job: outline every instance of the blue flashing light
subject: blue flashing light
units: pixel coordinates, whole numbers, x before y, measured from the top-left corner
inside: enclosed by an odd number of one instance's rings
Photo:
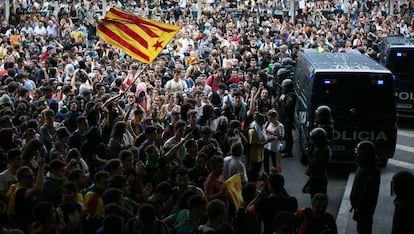
[[[392,75],[393,80],[395,81],[396,79],[395,75]]]
[[[382,86],[383,84],[384,86],[384,80],[379,80],[378,79],[377,84]]]
[[[326,79],[325,81],[324,79],[324,84],[331,84],[331,80]]]
[[[312,73],[309,74],[309,79],[313,79],[314,78],[314,74]]]
[[[397,52],[396,55],[397,57],[401,57],[402,55],[402,53],[401,52]]]

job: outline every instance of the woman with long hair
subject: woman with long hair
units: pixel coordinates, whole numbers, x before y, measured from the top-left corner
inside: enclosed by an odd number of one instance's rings
[[[169,93],[167,96],[167,102],[163,105],[162,106],[160,110],[160,119],[163,123],[164,122],[169,119],[170,116],[173,111],[180,112],[180,108],[181,109],[179,105],[178,106],[176,100],[177,102],[176,94],[174,93]]]
[[[80,149],[81,154],[87,163],[90,167],[91,178],[93,178],[95,174],[98,170],[102,169],[104,164],[106,163],[107,155],[106,147],[102,140],[102,135],[101,131],[98,127],[94,126],[88,129],[86,136],[86,141],[83,142]]]
[[[38,164],[37,162],[39,158],[44,157],[45,153],[44,151],[45,151],[43,144],[38,140],[34,139],[27,142],[22,151],[23,165],[23,166],[27,166],[32,170],[34,174],[37,174]]]
[[[127,131],[127,127],[126,123],[122,121],[119,121],[114,124],[111,134],[111,137],[108,144],[109,154],[110,158],[118,158],[119,152],[127,147],[124,141],[124,135]]]

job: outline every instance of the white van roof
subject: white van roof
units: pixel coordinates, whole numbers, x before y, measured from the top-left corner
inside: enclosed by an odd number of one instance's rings
[[[313,73],[318,72],[327,72],[331,71],[340,72],[351,72],[360,71],[383,73],[387,73],[392,74],[389,70],[369,57],[360,53],[358,50],[346,50],[342,52],[334,53],[321,53],[314,49],[306,49],[302,51],[302,54],[306,60],[310,63]]]

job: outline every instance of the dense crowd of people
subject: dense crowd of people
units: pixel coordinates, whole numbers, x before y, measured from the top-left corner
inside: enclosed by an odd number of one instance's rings
[[[295,4],[294,24],[289,15],[290,1],[202,1],[200,13],[197,1],[107,1],[108,8],[115,6],[144,17],[181,26],[181,30],[152,64],[145,65],[97,37],[97,25],[103,12],[101,1],[17,1],[11,2],[9,19],[2,17],[0,28],[0,66],[0,223],[1,233],[234,233],[337,233],[335,219],[327,212],[326,177],[319,188],[311,191],[312,207],[298,209],[297,200],[284,189],[285,180],[279,172],[281,157],[292,157],[295,97],[292,80],[295,61],[302,48],[313,48],[322,53],[337,52],[347,49],[355,49],[376,59],[382,37],[391,34],[400,34],[406,37],[414,37],[414,1],[394,5],[394,12],[390,12],[389,1],[377,0],[350,1],[346,0],[329,1],[301,0]],[[412,203],[406,198],[413,192],[405,186],[414,182],[409,172],[396,176],[395,190],[397,195],[395,233],[402,233],[410,222],[403,214]],[[243,202],[238,210],[227,192],[225,180],[237,173],[241,173]],[[368,220],[359,223],[361,230],[368,230],[375,207],[367,210],[357,209],[368,213]],[[308,167],[309,172],[324,175],[325,170]],[[356,190],[362,186],[356,183],[353,197],[363,196]],[[0,2],[0,12],[5,15],[5,4]],[[327,156],[324,166],[330,164]],[[361,178],[366,174],[360,168]],[[354,202],[355,210],[360,203]]]

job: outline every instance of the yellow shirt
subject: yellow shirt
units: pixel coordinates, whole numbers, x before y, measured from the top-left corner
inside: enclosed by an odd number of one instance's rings
[[[72,31],[70,35],[71,37],[71,38],[75,39],[75,41],[79,42],[79,37],[81,37],[82,43],[84,39],[84,35],[82,31]]]
[[[82,203],[80,204],[85,204],[84,198],[82,194],[81,193],[77,193],[75,198],[77,202]]]
[[[251,162],[262,162],[264,158],[264,147],[263,145],[255,144],[255,143],[259,142],[258,134],[257,133],[255,129],[249,129],[248,134],[249,139],[248,140],[250,145],[248,153],[248,157]]]
[[[93,191],[89,191],[84,195],[85,206],[89,215],[89,216],[94,217],[99,216],[103,216],[104,207],[103,200],[101,195]]]

